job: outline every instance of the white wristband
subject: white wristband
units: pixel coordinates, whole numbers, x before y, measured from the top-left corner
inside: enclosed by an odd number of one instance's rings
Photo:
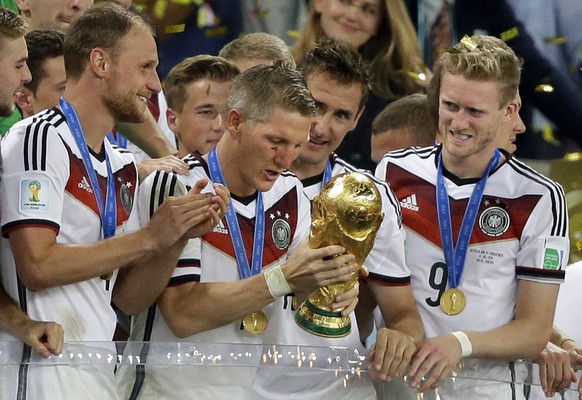
[[[459,342],[461,346],[461,350],[462,352],[461,357],[464,358],[470,357],[472,353],[472,345],[470,340],[468,336],[465,332],[459,331],[455,331],[457,332],[452,332],[452,334]]]
[[[292,292],[292,290],[287,281],[280,265],[276,265],[265,269],[263,274],[270,293],[276,299],[281,297]]]

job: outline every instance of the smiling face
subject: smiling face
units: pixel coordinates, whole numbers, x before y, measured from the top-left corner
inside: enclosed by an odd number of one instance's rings
[[[68,30],[71,23],[80,12],[88,8],[93,4],[93,0],[17,0],[17,4],[22,16],[28,24],[30,30],[45,28],[53,28],[65,32]]]
[[[178,139],[179,157],[197,151],[204,155],[214,148],[224,133],[223,115],[231,84],[230,80],[222,82],[208,79],[202,79],[188,84],[186,91],[186,100],[179,112],[169,107],[167,115],[169,127],[176,135]]]
[[[359,49],[363,45],[373,36],[377,34],[380,26],[382,9],[381,0],[315,0],[314,6],[314,10],[320,14],[320,23],[322,31],[326,36],[340,40],[350,45],[355,49]]]
[[[158,64],[157,49],[152,33],[143,26],[135,26],[118,43],[117,57],[109,57],[110,63],[105,82],[106,87],[102,94],[102,101],[116,121],[137,123],[145,120],[147,105],[147,100],[153,94],[157,93],[162,89],[156,70]]]
[[[512,118],[516,108],[510,104],[506,107],[499,108],[500,100],[500,93],[499,84],[495,81],[483,81],[471,80],[459,75],[454,75],[444,71],[442,78],[439,99],[439,129],[442,134],[441,138],[443,142],[443,163],[446,168],[461,178],[480,177],[486,168],[498,144],[501,131],[504,125]]]
[[[361,85],[356,82],[349,84],[341,84],[325,73],[315,72],[306,78],[307,85],[316,102],[317,109],[316,116],[312,118],[309,140],[303,147],[298,158],[293,164],[292,170],[302,179],[320,174],[324,170],[329,155],[338,148],[347,133],[355,128],[361,114],[362,110],[358,110],[362,97]]]
[[[20,37],[15,39],[4,38],[0,39],[0,116],[10,116],[14,110],[14,95],[23,83],[31,81],[31,75],[26,62],[28,53],[24,37]]]
[[[228,186],[232,193],[239,196],[247,196],[253,194],[256,190],[267,191],[271,188],[284,169],[288,169],[293,161],[298,156],[302,146],[307,140],[310,125],[311,117],[302,115],[297,112],[292,112],[278,108],[274,108],[270,118],[265,122],[246,122],[241,112],[235,109],[229,112],[226,121],[228,132],[236,146],[236,150],[229,154],[229,160],[225,160],[230,167],[230,171],[223,170],[227,179]]]

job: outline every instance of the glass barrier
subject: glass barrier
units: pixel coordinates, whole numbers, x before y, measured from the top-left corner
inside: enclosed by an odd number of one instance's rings
[[[368,374],[366,356],[342,347],[318,347],[244,344],[133,342],[66,342],[62,355],[42,359],[18,342],[0,342],[0,399],[82,399],[157,399],[349,399],[442,400],[451,399],[545,399],[537,383],[536,365],[528,362],[499,363],[483,360],[465,360],[441,387],[421,394],[409,387],[405,379],[395,379],[390,382],[373,383]],[[578,399],[578,394],[574,385],[554,398],[561,399]]]

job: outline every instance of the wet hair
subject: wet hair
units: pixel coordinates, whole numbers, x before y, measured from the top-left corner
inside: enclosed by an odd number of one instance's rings
[[[58,57],[63,56],[64,38],[64,33],[54,29],[40,29],[31,31],[25,35],[26,43],[28,50],[28,57],[27,64],[30,70],[32,76],[32,80],[24,85],[35,94],[41,80],[46,76],[45,65],[45,61]]]
[[[116,3],[110,2],[102,2],[82,12],[72,23],[65,37],[64,50],[65,66],[68,79],[78,79],[84,71],[92,49],[101,48],[110,52],[113,59],[119,55],[119,43],[130,31],[134,27],[138,26],[143,27],[153,33],[152,28],[138,15],[125,9]]]
[[[298,64],[298,68],[306,79],[316,73],[323,73],[339,83],[344,85],[359,84],[362,96],[359,104],[358,111],[362,109],[367,100],[370,88],[370,76],[368,70],[368,65],[356,51],[336,40],[330,39],[323,39],[312,49],[305,54]]]
[[[251,68],[237,76],[233,81],[226,105],[226,112],[235,109],[241,110],[249,123],[258,122],[265,122],[270,119],[275,108],[280,108],[286,111],[299,113],[304,116],[314,116],[316,109],[315,102],[301,73],[287,63],[280,61],[267,65],[259,65]]]

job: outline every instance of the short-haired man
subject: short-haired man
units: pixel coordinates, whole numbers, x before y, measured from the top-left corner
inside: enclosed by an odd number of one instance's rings
[[[57,106],[66,86],[66,77],[63,54],[64,36],[62,32],[52,29],[44,29],[30,31],[25,37],[28,50],[28,64],[32,78],[30,82],[24,83],[16,98],[16,103],[20,109],[24,118],[31,116],[39,112]]]
[[[224,111],[232,80],[240,72],[233,63],[221,57],[205,55],[199,55],[184,60],[171,69],[164,83],[164,88],[168,106],[166,116],[169,128],[173,131],[176,136],[178,144],[178,156],[184,157],[191,153],[205,154],[215,147],[222,136],[225,128],[223,123]]]
[[[407,232],[407,262],[412,274],[413,292],[423,321],[427,339],[419,348],[408,372],[411,385],[422,391],[440,385],[462,358],[465,366],[459,373],[463,375],[509,382],[523,372],[509,360],[520,358],[536,359],[550,338],[553,316],[559,284],[563,279],[569,252],[568,219],[564,193],[559,185],[497,149],[502,131],[518,110],[515,102],[522,63],[502,40],[488,36],[465,38],[450,51],[443,53],[436,62],[427,100],[438,109],[442,145],[418,149],[414,148],[385,156],[377,167],[376,176],[389,182],[400,202],[412,205],[403,209],[403,222]],[[447,380],[438,393],[451,399],[499,399],[524,398],[519,386],[501,383],[482,385],[471,379]]]
[[[152,30],[142,19],[114,4],[104,4],[85,11],[74,21],[65,38],[64,55],[68,81],[59,109],[47,110],[14,126],[2,144],[4,167],[1,184],[3,280],[7,290],[33,318],[53,319],[63,325],[66,341],[111,341],[117,318],[110,303],[129,315],[139,313],[154,301],[167,282],[181,252],[190,237],[202,235],[218,222],[226,209],[227,191],[218,187],[214,197],[198,194],[207,182],[202,180],[187,196],[168,199],[155,213],[148,224],[139,229],[135,198],[138,186],[137,171],[133,156],[114,149],[104,138],[118,120],[136,122],[144,120],[147,98],[161,89],[156,72],[157,52]],[[12,381],[14,394],[39,399],[117,399],[117,392],[113,370],[109,365],[89,370],[54,366],[25,367]],[[21,358],[26,361],[31,355],[25,351]]]
[[[371,158],[374,162],[378,163],[382,156],[388,152],[394,150],[414,146],[424,147],[433,145],[435,140],[437,129],[437,123],[429,111],[427,105],[427,97],[423,94],[412,94],[396,100],[385,107],[374,119],[372,125],[371,148]]]
[[[317,105],[317,111],[312,123],[308,142],[304,144],[298,157],[290,168],[302,181],[306,195],[311,199],[320,193],[322,188],[333,176],[357,170],[334,153],[344,138],[357,125],[369,92],[369,78],[367,65],[356,52],[333,40],[327,40],[319,43],[299,61],[298,68],[304,76]],[[415,343],[420,341],[423,336],[421,320],[415,307],[410,284],[410,273],[404,262],[404,232],[400,223],[400,208],[392,192],[388,186],[374,179],[381,194],[384,219],[377,234],[375,243],[364,264],[369,270],[369,276],[362,288],[370,288],[379,304],[387,327],[378,346],[389,345],[394,352],[394,357],[387,356],[384,361],[379,361],[381,373],[392,376],[404,372],[415,350]],[[347,388],[338,387],[339,381],[331,381],[318,373],[319,385],[302,385],[287,375],[279,376],[279,383],[263,382],[270,392],[281,394],[286,390],[304,394],[308,398],[374,398],[375,394],[367,377],[360,379],[351,378],[346,381]],[[360,353],[364,352],[358,329],[359,322],[353,318],[353,332],[344,339],[326,339],[303,332],[294,322],[292,310],[284,310],[277,334],[271,341],[278,343],[326,346],[345,346]],[[307,379],[316,372],[308,371],[302,378]]]
[[[203,177],[216,182],[225,182],[233,197],[226,218],[214,231],[190,241],[168,285],[158,299],[157,307],[133,320],[131,340],[174,341],[261,344],[277,329],[277,314],[291,303],[284,296],[292,291],[303,300],[312,290],[338,280],[347,280],[356,267],[353,255],[346,254],[341,246],[334,245],[310,250],[306,237],[310,227],[310,204],[298,179],[287,171],[307,139],[315,104],[300,73],[286,64],[279,63],[254,67],[234,78],[227,103],[225,120],[226,132],[214,150],[204,156],[192,155],[185,158],[190,167],[190,175],[176,177],[188,187]],[[163,397],[189,398],[258,399],[254,388],[255,368],[226,369],[215,367],[183,372],[148,366],[137,370],[137,376],[132,377],[134,368],[124,368],[120,375],[125,394],[133,399],[149,399]],[[159,195],[173,188],[172,176],[159,171],[146,179],[139,195],[144,204],[156,204]]]
[[[16,0],[20,13],[27,23],[29,30],[53,28],[66,33],[74,20],[80,13],[93,5],[93,0]],[[147,158],[143,152],[152,157],[157,158],[176,153],[173,143],[167,139],[166,134],[158,125],[158,119],[148,111],[145,120],[140,123],[128,123],[120,122],[116,125],[116,129],[122,131],[135,144],[133,148],[140,157],[139,162]],[[173,170],[185,171],[185,166],[177,165]],[[152,109],[157,107],[150,102]]]
[[[27,65],[27,51],[24,39],[26,24],[18,15],[8,9],[0,8],[0,115],[7,116],[13,112],[13,96],[19,87],[30,80],[30,72]],[[47,358],[51,353],[58,354],[62,350],[63,334],[62,329],[59,324],[39,322],[29,319],[8,295],[0,284],[0,331],[4,330],[10,334],[21,339],[38,353]]]

